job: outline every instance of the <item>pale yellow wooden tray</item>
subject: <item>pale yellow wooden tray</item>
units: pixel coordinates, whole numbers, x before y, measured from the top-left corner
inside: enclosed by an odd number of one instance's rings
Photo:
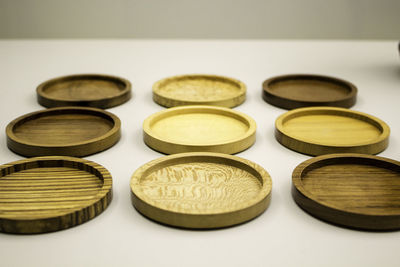
[[[240,112],[227,108],[208,106],[185,106],[172,108],[153,114],[146,119],[143,124],[143,130],[144,142],[153,149],[166,154],[200,151],[217,152],[231,154],[239,152],[248,148],[255,142],[256,124],[254,120],[248,116]]]
[[[136,209],[144,215],[156,221],[169,225],[187,228],[214,228],[230,226],[247,221],[261,214],[267,207],[270,201],[272,183],[269,174],[260,166],[250,161],[238,157],[224,154],[196,152],[192,153],[182,153],[163,157],[150,162],[137,169],[131,179],[132,202]]]
[[[0,232],[23,234],[28,234],[50,232],[69,228],[83,223],[97,216],[107,208],[112,198],[112,179],[110,173],[102,166],[93,162],[83,159],[61,156],[31,158],[14,162],[0,166]]]
[[[246,95],[246,88],[245,84],[238,80],[222,76],[198,74],[187,75],[175,76],[163,79],[157,82],[153,86],[153,98],[156,103],[166,107],[172,107],[184,105],[211,105],[227,107],[234,107],[239,105],[245,101]]]
[[[278,117],[275,123],[275,137],[281,144],[291,149],[305,154],[314,155],[319,155],[333,153],[353,153],[376,154],[382,151],[388,146],[388,142],[390,131],[389,126],[381,120],[368,114],[343,108],[327,107],[311,107],[309,108],[300,108],[285,113]]]

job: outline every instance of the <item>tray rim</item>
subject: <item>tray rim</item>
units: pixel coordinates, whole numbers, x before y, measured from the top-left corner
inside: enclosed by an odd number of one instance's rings
[[[352,83],[346,80],[332,76],[316,74],[298,73],[292,74],[287,74],[275,76],[269,78],[265,80],[262,84],[263,99],[270,104],[278,107],[291,110],[291,109],[310,106],[329,106],[350,108],[355,104],[358,90],[356,86]],[[306,100],[292,99],[280,96],[276,94],[270,89],[270,84],[276,81],[283,80],[293,79],[297,78],[322,81],[339,84],[338,83],[345,85],[349,90],[349,94],[339,99],[330,101],[310,100]]]
[[[294,109],[286,112],[282,114],[276,119],[275,124],[275,131],[278,141],[278,142],[282,143],[279,139],[283,136],[290,139],[292,141],[305,144],[324,147],[335,148],[353,148],[365,146],[372,146],[387,142],[381,153],[387,146],[388,139],[390,134],[390,128],[385,122],[378,118],[372,115],[363,112],[351,110],[346,108],[332,107],[316,106],[318,107],[307,107]],[[311,142],[302,140],[297,138],[290,134],[285,131],[283,126],[284,120],[291,116],[296,115],[303,113],[307,113],[308,111],[315,112],[319,111],[332,112],[338,112],[342,114],[354,114],[366,118],[375,122],[380,128],[381,133],[378,138],[372,141],[355,143],[356,144],[343,145],[330,145],[319,142]],[[338,116],[343,116],[338,114],[332,114]],[[358,118],[350,117],[358,120]],[[375,124],[374,128],[378,128]],[[343,117],[349,117],[348,115]],[[298,152],[305,153],[300,151]],[[372,123],[366,122],[370,124]],[[292,149],[291,147],[288,148]]]
[[[230,215],[241,212],[245,212],[259,205],[264,205],[265,207],[262,211],[252,215],[250,219],[242,220],[238,217],[237,222],[224,222],[220,226],[193,227],[186,225],[182,225],[182,222],[177,224],[173,224],[163,221],[157,220],[146,214],[144,214],[145,216],[162,223],[179,227],[188,228],[216,228],[225,227],[238,224],[252,219],[263,213],[269,205],[272,192],[272,180],[270,175],[263,167],[252,161],[240,157],[222,153],[208,152],[186,152],[160,157],[144,164],[137,169],[135,171],[131,177],[130,183],[131,199],[134,206],[139,212],[143,214],[143,211],[135,205],[134,201],[138,201],[140,205],[150,206],[151,209],[159,210],[166,213],[172,214],[181,218],[178,220],[183,220],[183,224],[189,217],[193,218],[193,216],[201,218]],[[256,198],[253,199],[244,207],[230,211],[222,212],[196,213],[189,213],[174,211],[154,206],[146,201],[146,196],[135,188],[140,186],[140,179],[152,172],[147,173],[151,168],[155,168],[164,163],[172,162],[170,166],[191,162],[203,162],[202,160],[196,159],[192,161],[186,161],[192,158],[219,158],[237,162],[239,162],[251,168],[259,174],[262,180],[262,186]],[[180,158],[183,162],[177,162]],[[232,165],[224,164],[230,166]]]
[[[158,104],[165,107],[175,107],[185,105],[209,105],[226,107],[230,108],[238,106],[246,100],[246,96],[247,88],[245,84],[239,80],[230,77],[218,75],[206,74],[195,74],[190,74],[176,75],[164,78],[157,81],[153,84],[152,88],[153,100]],[[183,100],[178,98],[170,97],[165,96],[159,93],[161,90],[161,84],[170,81],[186,78],[192,78],[190,77],[197,78],[216,79],[229,81],[233,83],[238,85],[239,89],[238,94],[233,97],[227,97],[216,100],[211,100],[207,101],[201,100]]]
[[[400,167],[400,162],[389,158],[373,155],[354,153],[335,153],[331,154],[321,155],[304,161],[296,166],[292,173],[292,197],[297,204],[308,213],[322,220],[332,223],[355,228],[375,230],[391,230],[400,228],[400,211],[397,215],[389,214],[366,214],[361,212],[349,211],[336,206],[329,202],[318,199],[318,197],[314,195],[312,191],[306,189],[303,185],[302,179],[305,170],[312,165],[330,159],[339,159],[354,158],[365,159],[392,164]],[[333,220],[326,219],[326,218],[309,210],[310,209],[317,209],[314,207],[308,207],[312,204],[303,204],[301,198],[306,198],[308,203],[309,202],[316,206],[324,212],[332,212],[338,214],[344,214],[350,216],[358,216],[364,218],[370,218],[391,219],[396,218],[398,222],[396,227],[377,227],[365,226],[369,222],[359,223],[354,223],[353,221],[344,223],[337,218]],[[355,218],[351,218],[351,220],[358,220]],[[368,163],[364,165],[370,166]],[[328,165],[334,165],[333,163]],[[324,164],[323,166],[328,166]]]
[[[81,105],[102,108],[109,108],[117,106],[122,104],[128,101],[131,97],[131,90],[132,86],[129,80],[118,76],[104,74],[86,73],[81,74],[75,74],[65,75],[57,77],[52,78],[43,82],[38,85],[36,89],[37,97],[39,104],[45,107],[55,107],[66,106],[70,105],[77,106]],[[118,94],[111,96],[93,100],[75,100],[71,99],[59,98],[52,96],[46,93],[45,89],[49,84],[58,83],[56,82],[78,79],[80,78],[96,78],[100,80],[116,81],[117,80],[125,85],[124,89],[119,92]],[[110,104],[101,104],[105,101],[110,101],[113,100],[117,102]],[[68,105],[64,105],[63,103],[68,103]]]
[[[41,156],[18,160],[0,165],[0,170],[9,168],[13,168],[18,165],[33,163],[37,162],[52,161],[56,162],[61,161],[65,161],[75,163],[79,163],[94,169],[99,173],[101,177],[95,174],[94,175],[103,181],[102,186],[94,196],[92,200],[88,201],[85,206],[78,207],[66,212],[59,212],[52,216],[45,216],[37,219],[27,218],[15,219],[3,218],[0,214],[0,221],[7,223],[14,223],[18,222],[24,224],[31,224],[40,221],[63,217],[81,211],[98,203],[105,201],[102,205],[103,209],[99,213],[88,219],[78,223],[74,222],[66,228],[60,228],[55,230],[34,232],[5,232],[8,233],[21,233],[23,234],[52,232],[70,228],[79,225],[96,217],[102,213],[109,205],[112,199],[112,177],[109,171],[103,166],[93,161],[69,156]],[[13,171],[13,173],[33,168],[26,168],[21,170]],[[87,172],[88,171],[73,167],[71,168]],[[5,176],[3,176],[0,171],[0,179]],[[40,166],[34,168],[38,169],[43,168]],[[61,167],[60,165],[55,167]]]
[[[250,139],[254,138],[254,140],[248,148],[255,142],[255,135],[257,126],[255,121],[249,116],[241,112],[231,109],[223,107],[203,105],[189,105],[185,106],[181,106],[169,108],[158,112],[154,113],[146,118],[143,123],[143,133],[145,141],[147,145],[146,138],[159,142],[182,147],[190,147],[196,149],[200,149],[205,147],[216,146],[225,146],[240,142],[244,142]],[[156,136],[152,130],[152,127],[150,126],[154,119],[167,114],[181,111],[184,110],[197,110],[216,111],[220,111],[229,114],[233,114],[243,119],[248,124],[248,129],[244,135],[235,139],[230,140],[223,142],[204,144],[190,144],[172,141],[164,138],[160,138]],[[149,145],[152,148],[158,151],[165,153],[157,148],[154,148]],[[205,112],[208,113],[220,115],[222,114],[210,112]],[[235,152],[232,152],[235,153],[242,151],[242,150]],[[212,152],[219,152],[217,151],[209,151]],[[190,114],[191,112],[185,113]],[[198,113],[203,113],[201,112],[195,112]],[[178,152],[173,152],[172,154]]]
[[[53,148],[71,148],[81,146],[89,145],[106,140],[111,139],[117,136],[117,142],[119,139],[121,126],[121,122],[119,118],[115,115],[111,113],[101,109],[89,107],[66,106],[68,107],[59,107],[40,110],[28,113],[20,116],[11,121],[6,127],[7,145],[9,145],[9,141],[13,145],[17,144],[18,146],[21,145],[33,148],[38,147]],[[105,134],[101,136],[84,141],[65,144],[59,144],[55,145],[35,143],[30,142],[20,138],[15,135],[13,130],[16,125],[21,121],[26,120],[37,115],[41,116],[43,114],[50,114],[55,112],[57,116],[57,111],[84,111],[89,112],[92,116],[95,113],[102,114],[103,119],[105,115],[113,124],[113,127]],[[16,151],[12,150],[17,153],[20,153]],[[63,155],[66,156],[72,156],[70,155]],[[23,155],[25,153],[21,153]]]

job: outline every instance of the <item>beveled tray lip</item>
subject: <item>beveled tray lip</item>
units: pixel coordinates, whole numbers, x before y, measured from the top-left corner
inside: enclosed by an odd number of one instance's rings
[[[128,101],[131,97],[131,88],[132,86],[129,80],[118,76],[104,74],[86,73],[81,74],[73,74],[56,77],[43,82],[37,86],[36,91],[39,104],[46,107],[73,106],[85,106],[99,108],[109,108],[117,106],[122,104]],[[83,100],[75,100],[71,99],[57,98],[49,94],[47,94],[45,90],[47,86],[61,81],[65,81],[79,79],[94,79],[111,81],[115,82],[116,80],[125,85],[125,88],[118,93],[112,96],[106,97],[100,99],[90,100],[81,99]],[[113,104],[101,104],[105,101],[110,101],[113,100],[116,102]],[[69,103],[66,106],[65,103]]]
[[[335,107],[330,107],[318,106],[316,107],[307,107],[294,109],[286,112],[282,114],[276,119],[275,124],[275,128],[282,134],[288,137],[296,140],[300,142],[310,144],[331,147],[345,147],[349,148],[359,146],[371,145],[376,144],[385,140],[389,138],[390,132],[390,128],[385,122],[378,118],[372,115],[363,112],[351,110],[350,109]],[[291,135],[284,131],[283,122],[286,118],[290,116],[297,115],[300,113],[305,113],[308,111],[338,111],[344,114],[356,114],[365,117],[374,121],[379,125],[381,133],[379,137],[373,141],[359,143],[348,145],[328,145],[323,143],[317,142],[310,142],[299,139]],[[374,126],[375,128],[379,128],[375,125]],[[348,115],[344,117],[349,117]],[[338,116],[340,115],[334,114]]]
[[[104,167],[96,162],[80,158],[65,156],[41,156],[18,160],[0,165],[0,180],[3,176],[1,170],[8,168],[14,168],[15,166],[30,163],[50,161],[60,163],[64,161],[75,163],[79,163],[94,169],[99,173],[97,174],[91,173],[103,181],[102,186],[97,190],[99,191],[91,200],[87,201],[86,206],[79,207],[72,209],[67,212],[59,212],[52,216],[45,216],[35,219],[24,217],[17,219],[4,218],[0,214],[0,220],[6,220],[10,222],[16,222],[29,223],[61,217],[83,210],[100,202],[106,199],[107,203],[105,208],[93,217],[94,218],[104,211],[111,202],[112,198],[112,177],[109,171]],[[76,226],[92,219],[92,217],[77,224],[55,230],[36,232],[4,232],[6,233],[29,234],[34,234],[50,232],[66,229]],[[20,170],[14,171],[11,173],[13,173],[32,168],[28,168]],[[34,168],[40,169],[40,166]],[[73,167],[74,169],[81,170],[77,168]],[[61,165],[55,167],[62,167]]]
[[[202,105],[189,105],[185,106],[181,106],[169,108],[155,113],[146,118],[143,123],[143,132],[152,138],[160,141],[164,143],[173,144],[179,146],[186,146],[202,148],[203,147],[228,145],[232,143],[240,142],[249,138],[253,135],[255,135],[256,129],[257,128],[256,123],[251,117],[241,112],[227,108],[223,107],[212,106]],[[152,132],[151,124],[153,120],[159,117],[169,113],[174,113],[182,110],[187,110],[189,115],[191,110],[201,110],[210,111],[212,112],[205,112],[213,114],[212,110],[213,111],[221,111],[225,113],[233,114],[244,119],[248,125],[248,129],[244,135],[235,139],[228,140],[224,142],[204,144],[193,144],[183,143],[177,142],[163,138],[158,137]],[[201,113],[200,111],[195,113]],[[153,148],[156,150],[159,148]]]
[[[230,77],[218,75],[208,74],[195,74],[189,74],[177,75],[164,78],[154,83],[152,87],[153,99],[156,103],[162,106],[167,107],[175,107],[185,105],[209,105],[227,107],[232,108],[240,105],[246,100],[246,96],[247,88],[245,84],[239,80]],[[186,78],[198,78],[215,79],[229,81],[239,86],[238,94],[233,97],[227,97],[214,100],[202,101],[204,100],[183,100],[178,98],[170,97],[165,96],[159,93],[161,89],[161,84],[166,82],[176,80],[183,79]],[[230,103],[234,101],[235,104]],[[237,99],[237,102],[233,100]]]
[[[28,113],[24,115],[20,116],[13,120],[7,125],[6,130],[7,139],[11,140],[13,142],[24,145],[34,147],[46,147],[50,148],[54,147],[65,148],[96,143],[104,140],[109,138],[121,131],[121,120],[115,115],[102,109],[86,107],[74,107],[64,107],[50,108],[36,111]],[[100,114],[104,115],[100,117],[104,118],[107,117],[108,120],[113,123],[113,127],[105,134],[101,136],[95,138],[89,139],[85,141],[65,144],[58,144],[56,145],[35,143],[27,141],[18,137],[14,133],[14,128],[20,121],[27,120],[38,115],[43,115],[55,113],[59,112],[66,111],[62,114],[70,113],[67,111],[71,111],[71,113],[87,112],[92,115]]]
[[[354,158],[367,159],[391,164],[396,165],[400,167],[400,162],[389,158],[373,155],[354,153],[336,153],[334,154],[328,154],[315,157],[304,161],[298,165],[296,167],[293,171],[292,176],[292,187],[299,192],[304,196],[315,203],[323,206],[330,209],[335,210],[339,212],[344,212],[349,214],[366,216],[375,217],[391,217],[398,216],[400,220],[400,212],[398,215],[389,214],[385,215],[381,214],[367,214],[359,212],[350,211],[337,207],[326,201],[320,200],[310,191],[305,189],[302,182],[303,176],[304,171],[312,165],[317,163],[323,161],[331,159],[339,159]],[[326,166],[327,165],[322,165],[318,167]],[[400,221],[399,222],[399,229],[400,227]],[[333,164],[327,164],[330,165],[335,165]],[[365,164],[369,166],[371,165]]]
[[[185,153],[179,153],[161,157],[151,161],[139,167],[133,174],[130,181],[131,196],[137,198],[137,200],[158,210],[172,214],[175,216],[199,216],[200,220],[208,216],[222,216],[248,210],[265,201],[268,207],[272,191],[272,180],[268,172],[262,167],[256,163],[240,157],[222,153],[208,152],[187,152]],[[253,199],[244,207],[235,210],[223,212],[191,213],[174,211],[151,205],[146,200],[146,196],[136,189],[136,187],[140,186],[140,179],[148,175],[147,171],[151,168],[155,168],[159,165],[172,161],[172,164],[168,166],[190,162],[204,162],[199,160],[187,161],[191,158],[215,158],[226,159],[231,161],[235,161],[248,166],[259,174],[262,180],[262,186],[257,197]],[[216,226],[204,227],[207,228],[219,228],[234,225],[242,222],[227,223],[221,226]],[[190,228],[204,228],[202,227],[192,227],[185,225],[170,224],[165,222],[160,222],[177,227]],[[267,207],[260,213],[255,215],[251,218],[254,218],[261,214]],[[144,215],[150,219],[158,221],[150,216]],[[134,205],[139,212],[142,213],[141,209]],[[181,159],[182,163],[176,162]]]
[[[316,74],[296,73],[298,74],[287,74],[275,76],[267,79],[262,83],[263,91],[263,99],[267,102],[275,106],[286,109],[291,109],[303,107],[314,106],[328,106],[350,108],[355,104],[358,90],[356,86],[352,83],[346,80],[339,78],[331,76]],[[278,81],[289,80],[294,80],[292,79],[311,80],[317,80],[344,85],[341,87],[348,89],[349,93],[339,99],[328,101],[311,100],[307,100],[293,99],[280,96],[274,93],[274,91],[270,89],[270,84]]]

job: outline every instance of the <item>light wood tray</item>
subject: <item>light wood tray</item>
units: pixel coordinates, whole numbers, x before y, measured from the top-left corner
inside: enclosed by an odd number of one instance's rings
[[[333,153],[355,153],[376,154],[382,151],[388,146],[388,142],[390,131],[389,127],[386,123],[375,117],[364,113],[342,108],[326,107],[312,107],[308,108],[300,108],[285,113],[278,117],[275,123],[275,137],[281,144],[291,149],[305,154],[314,155],[319,155]]]
[[[148,163],[137,169],[131,178],[132,202],[136,209],[145,216],[162,223],[174,226],[188,228],[214,228],[230,226],[247,221],[261,214],[268,206],[270,199],[272,183],[269,174],[260,166],[250,161],[238,157],[223,154],[194,152],[196,153],[184,153],[163,157]]]
[[[248,148],[255,142],[256,123],[252,118],[242,113],[226,108],[210,106],[186,106],[172,108],[153,114],[146,119],[143,124],[143,130],[144,142],[150,147],[160,152],[167,154],[201,151],[226,153],[231,154],[239,152]]]
[[[43,110],[24,115],[10,122],[6,128],[7,142],[9,149],[21,155],[30,157],[33,156],[58,155],[76,156],[81,157],[102,151],[114,145],[120,138],[121,121],[113,114],[100,109],[79,107],[62,107]]]
[[[127,102],[131,96],[131,84],[128,80],[118,77],[106,75],[94,74],[79,74],[55,78],[42,83],[37,88],[37,98],[39,103],[46,107],[75,106],[85,106],[103,108],[103,109],[113,107]]]
[[[0,231],[8,233],[27,234],[50,232],[69,228],[83,223],[97,216],[107,208],[112,198],[112,181],[110,173],[103,167],[93,162],[81,159],[69,157],[54,156],[52,157],[39,157],[13,162],[0,166]]]
[[[175,76],[160,80],[153,85],[153,98],[156,103],[166,107],[172,107],[186,105],[210,105],[228,107],[234,107],[239,105],[245,101],[246,95],[246,88],[245,84],[235,79],[213,75],[194,74],[188,75]]]
[[[299,206],[312,215],[323,220],[348,227],[372,230],[387,230],[400,229],[400,162],[393,160],[376,156],[357,154],[331,154],[310,159],[297,166],[293,173],[293,179],[292,196]]]
[[[274,77],[263,82],[263,97],[265,101],[275,106],[287,109],[291,109],[310,106],[332,106],[349,108],[354,105],[356,101],[357,89],[352,83],[336,78],[327,76],[306,74],[293,74]]]

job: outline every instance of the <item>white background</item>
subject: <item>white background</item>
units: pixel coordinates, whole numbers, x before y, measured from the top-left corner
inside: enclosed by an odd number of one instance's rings
[[[400,0],[231,0],[86,0],[0,0],[0,38],[203,38],[224,38],[247,39],[251,38],[330,39],[400,39]]]
[[[0,41],[0,71],[1,75],[0,136],[0,164],[23,158],[6,149],[5,126],[16,117],[43,108],[36,102],[35,89],[38,84],[53,77],[76,73],[101,73],[121,76],[132,81],[133,97],[129,102],[108,110],[122,119],[122,139],[113,147],[101,153],[87,157],[107,168],[112,173],[114,198],[109,208],[99,216],[85,224],[66,230],[42,235],[20,235],[0,234],[0,266],[253,266],[399,266],[398,254],[400,231],[379,233],[358,231],[339,227],[320,221],[303,212],[293,201],[290,192],[292,170],[300,163],[310,157],[289,150],[279,144],[273,137],[275,119],[285,111],[265,103],[261,97],[261,83],[271,76],[292,73],[314,73],[334,76],[345,79],[355,84],[359,90],[358,100],[353,109],[371,114],[385,121],[391,128],[390,146],[379,155],[400,160],[400,123],[399,119],[400,79],[400,65],[396,42],[290,41],[143,41],[83,40],[23,41]],[[257,141],[250,149],[236,155],[260,164],[270,173],[273,183],[271,206],[259,217],[242,225],[221,230],[203,231],[182,230],[160,225],[141,216],[131,205],[129,183],[131,175],[139,166],[163,155],[148,148],[142,141],[142,122],[148,115],[164,109],[151,100],[151,86],[155,81],[168,76],[188,73],[205,73],[229,76],[243,81],[248,87],[247,101],[235,109],[253,117],[257,123]]]

